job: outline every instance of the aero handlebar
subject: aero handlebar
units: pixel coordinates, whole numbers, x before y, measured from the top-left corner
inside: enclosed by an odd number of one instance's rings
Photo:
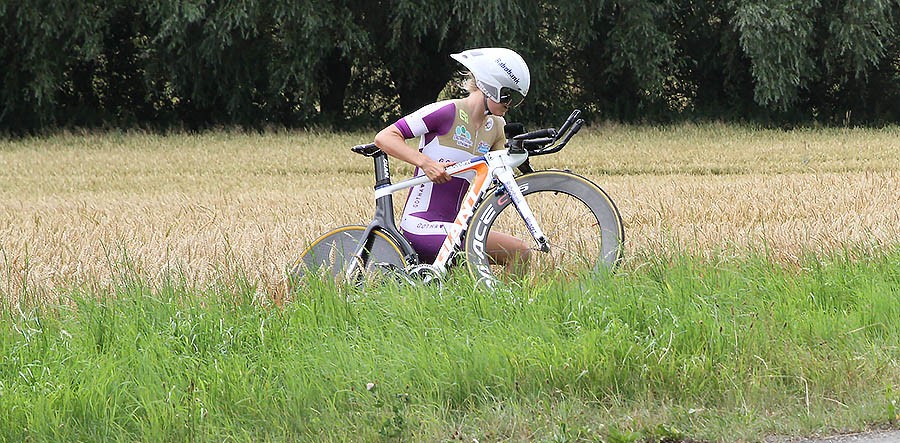
[[[515,136],[506,143],[511,152],[527,152],[530,156],[550,154],[560,151],[568,142],[580,129],[584,125],[584,120],[579,118],[581,111],[576,109],[572,113],[563,124],[559,130],[552,128],[543,129]]]
[[[575,109],[559,129],[548,128],[517,135],[508,140],[506,146],[513,153],[522,153],[526,152],[530,155],[542,155],[554,153],[560,151],[581,128],[585,121],[579,118],[581,111]],[[371,157],[375,156],[381,150],[373,143],[351,147],[352,152]],[[511,124],[507,126],[518,125],[517,129],[521,130],[520,125],[516,124]]]

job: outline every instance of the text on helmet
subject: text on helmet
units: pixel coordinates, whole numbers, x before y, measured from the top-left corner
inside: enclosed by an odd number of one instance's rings
[[[520,81],[518,77],[514,74],[512,69],[507,66],[502,60],[501,58],[497,58],[495,61],[500,67],[504,72],[506,72],[509,77],[518,85]]]

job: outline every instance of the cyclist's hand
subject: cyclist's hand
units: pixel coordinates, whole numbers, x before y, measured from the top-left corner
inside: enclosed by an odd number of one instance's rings
[[[450,181],[451,177],[446,171],[446,168],[456,163],[454,162],[438,162],[431,159],[428,159],[425,164],[421,166],[422,171],[425,173],[432,182],[439,184],[445,183]]]

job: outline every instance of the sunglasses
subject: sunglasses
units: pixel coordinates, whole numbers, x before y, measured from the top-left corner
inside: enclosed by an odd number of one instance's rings
[[[525,98],[520,92],[508,87],[504,87],[500,89],[500,94],[498,102],[507,106],[511,108],[519,106],[523,102]]]
[[[486,85],[480,82],[477,82],[478,87],[485,93],[485,95],[493,101],[507,106],[511,108],[518,106],[524,101],[525,96],[516,90],[508,87],[501,87],[498,91],[495,87]]]

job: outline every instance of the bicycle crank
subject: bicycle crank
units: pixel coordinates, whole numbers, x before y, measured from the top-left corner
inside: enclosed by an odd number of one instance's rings
[[[409,276],[418,280],[425,284],[429,284],[436,282],[440,287],[442,284],[442,274],[438,268],[430,264],[420,264],[409,267],[406,271]]]

